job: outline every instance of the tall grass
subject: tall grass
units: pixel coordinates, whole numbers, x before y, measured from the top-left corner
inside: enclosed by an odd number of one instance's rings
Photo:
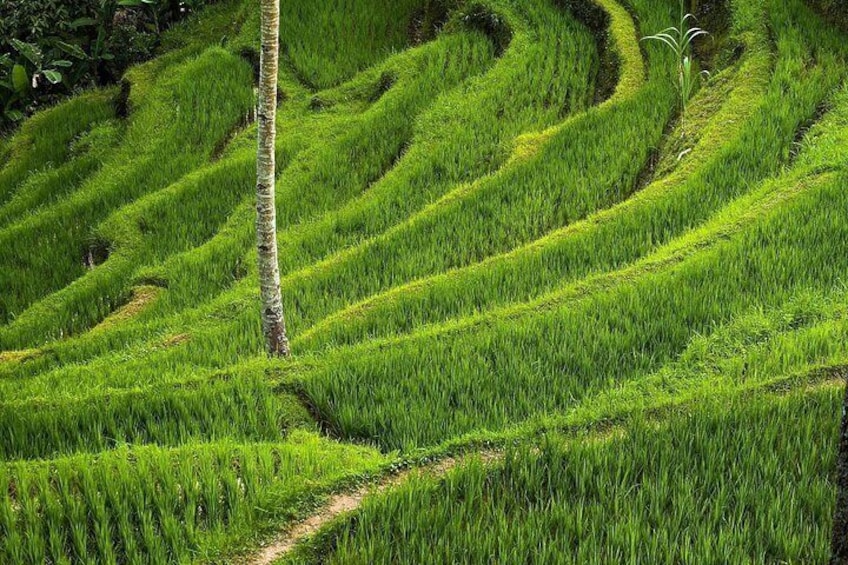
[[[801,193],[769,211],[738,234],[723,237],[709,249],[659,271],[617,281],[608,288],[597,289],[582,299],[538,305],[512,315],[483,317],[472,324],[455,324],[402,339],[330,353],[312,374],[297,376],[310,401],[335,432],[345,437],[378,437],[385,447],[408,447],[442,441],[455,434],[483,428],[495,429],[535,414],[565,409],[589,392],[644,375],[677,354],[696,332],[708,332],[752,306],[779,303],[794,291],[807,288],[822,292],[840,283],[845,272],[843,248],[819,243],[823,241],[846,241],[843,223],[827,204],[839,202],[844,174],[817,182],[797,184]]]
[[[841,245],[820,246],[819,241],[845,242],[840,220],[823,203],[837,201],[844,171],[835,176],[814,178],[820,167],[813,168],[813,179],[789,175],[778,183],[765,185],[766,195],[780,185],[787,196],[775,205],[760,206],[757,219],[735,234],[721,234],[694,255],[651,272],[617,278],[608,286],[581,288],[576,299],[558,300],[555,294],[510,314],[508,310],[465,322],[451,323],[402,338],[331,352],[314,371],[314,376],[301,374],[296,379],[333,431],[347,437],[379,437],[386,447],[407,447],[441,441],[455,434],[481,428],[498,428],[536,413],[564,409],[589,391],[643,375],[677,354],[695,332],[708,332],[752,306],[778,304],[794,291],[807,288],[824,293],[845,279]],[[797,57],[797,28],[811,40],[830,38],[814,32],[816,21],[798,5],[769,8],[775,24],[782,22],[789,37],[783,40],[788,68],[806,68]],[[819,86],[819,96],[827,96],[830,81]],[[807,21],[808,31],[796,22]],[[741,200],[738,209],[752,203]]]
[[[215,146],[251,107],[253,96],[250,86],[250,67],[234,55],[213,47],[200,56],[181,64],[159,78],[142,110],[131,116],[131,123],[119,150],[112,156],[111,163],[71,196],[40,212],[2,229],[0,233],[0,261],[5,267],[0,274],[0,285],[5,289],[0,301],[0,320],[7,322],[37,299],[68,284],[85,272],[84,259],[92,227],[115,207],[169,184],[203,162]],[[203,81],[209,75],[215,75],[216,81]]]
[[[750,43],[738,70],[728,70],[734,89],[728,94],[718,84],[727,80],[724,74],[717,75],[712,86],[700,94],[700,104],[708,104],[710,96],[725,96],[727,100],[708,122],[699,124],[704,131],[685,161],[642,191],[622,203],[522,247],[459,270],[414,281],[358,302],[310,328],[295,348],[309,349],[336,343],[354,343],[365,338],[410,331],[421,325],[470,314],[506,303],[523,301],[595,272],[609,270],[631,262],[700,223],[727,202],[744,194],[764,179],[777,173],[799,154],[797,140],[822,107],[835,106],[829,99],[832,89],[844,75],[836,59],[819,73],[799,63],[813,54],[800,55],[797,46],[805,41],[799,30],[781,28],[776,67],[772,68],[764,28],[756,15],[737,25]],[[816,164],[799,162],[796,171],[819,169],[822,163],[839,163],[838,151],[823,148],[815,151],[801,150],[801,154],[815,156]],[[845,117],[834,112],[816,132],[831,131],[830,136],[841,130]],[[815,33],[815,20],[805,13],[800,20],[809,25],[806,35]],[[785,15],[774,14],[781,22],[796,21]],[[827,43],[836,46],[838,39],[828,35]],[[774,71],[771,86],[767,87],[767,75]]]
[[[771,396],[742,397],[723,405],[706,401],[703,406],[678,413],[660,423],[638,419],[608,434],[571,439],[549,436],[537,452],[527,447],[510,451],[505,462],[490,470],[477,461],[453,472],[443,480],[417,479],[388,495],[368,500],[360,511],[323,537],[323,542],[285,562],[364,564],[411,562],[446,563],[532,562],[537,563],[726,563],[825,562],[829,554],[829,529],[835,492],[831,477],[834,468],[841,389],[831,386],[809,392],[796,392],[782,399]]]
[[[370,0],[341,0],[329,6],[295,0],[282,0],[281,5],[281,46],[283,54],[298,80],[312,90],[321,90],[336,86],[390,54],[408,47],[412,40],[413,18],[424,3],[417,0],[404,0],[376,5]],[[253,0],[247,2],[248,16],[237,42],[255,48],[259,45],[258,3]]]
[[[484,81],[473,81],[471,90],[456,92],[442,100],[419,127],[415,140],[394,171],[381,182],[375,183],[364,197],[356,200],[337,215],[331,214],[327,219],[303,226],[311,245],[328,250],[341,238],[360,237],[414,206],[424,197],[448,190],[457,182],[486,172],[501,159],[502,141],[535,124],[547,127],[563,110],[558,106],[540,107],[543,98],[555,95],[542,89],[542,85],[553,78],[549,70],[538,76],[521,72],[528,62],[544,67],[553,63],[571,65],[564,52],[551,59],[552,51],[533,41],[533,36],[522,28],[519,16],[515,14],[516,29],[510,46]],[[79,282],[18,319],[5,335],[6,348],[38,344],[43,338],[45,325],[50,324],[48,335],[65,334],[85,327],[120,300],[124,266],[114,276],[104,269],[91,275],[88,283]],[[227,262],[210,277],[208,266],[189,271],[191,287],[179,293],[181,305],[197,296],[205,296],[210,281],[232,282],[234,271],[238,273],[250,246],[244,245],[232,253],[232,239],[226,235],[214,251],[204,245],[204,251],[227,254]],[[291,261],[308,262],[309,254],[296,253],[293,247],[282,255]],[[295,228],[281,240],[297,247],[301,229]],[[249,207],[233,219],[249,227]],[[293,203],[309,187],[314,189],[314,185],[297,184],[298,192],[292,192]],[[283,206],[284,197],[281,201],[281,218],[289,215],[298,206]],[[577,88],[582,77],[575,75],[562,87]],[[221,266],[221,260],[204,261],[206,265]],[[504,108],[501,117],[494,121],[491,116],[499,112],[498,108]],[[546,35],[546,41],[559,41],[558,36]],[[456,154],[463,155],[462,161],[456,161]],[[329,241],[324,240],[324,234],[332,236]],[[391,207],[400,208],[388,214]],[[489,109],[480,112],[481,105]],[[250,241],[242,235],[240,241]]]
[[[327,4],[283,1],[286,68],[281,74],[279,214],[284,292],[298,356],[278,363],[261,356],[250,196],[255,130],[250,121],[255,50],[255,0],[226,0],[168,33],[161,57],[130,71],[129,107],[112,106],[117,91],[88,93],[36,116],[0,147],[0,397],[0,562],[216,562],[307,508],[326,489],[398,460],[392,450],[432,454],[486,440],[503,443],[551,432],[541,451],[518,450],[492,473],[479,466],[453,473],[446,483],[421,482],[374,504],[312,546],[339,562],[517,559],[518,554],[577,561],[811,561],[822,557],[824,532],[803,523],[824,523],[831,494],[826,479],[828,418],[836,393],[727,399],[763,386],[786,387],[817,380],[816,372],[848,362],[846,312],[848,91],[845,41],[799,0],[732,0],[712,61],[721,62],[685,116],[676,116],[671,54],[638,38],[674,20],[673,0],[509,1],[444,2],[448,14],[438,29],[415,27],[441,19],[420,9],[442,3],[353,0]],[[626,434],[577,445],[571,435],[645,410],[652,419],[626,426]],[[338,444],[303,431],[304,427],[383,450]],[[694,403],[706,403],[689,417],[661,419]],[[797,470],[776,465],[774,454],[800,464]],[[791,421],[794,436],[776,436]]]
[[[109,99],[116,94],[111,91],[96,91],[74,98],[53,108],[40,113],[25,123],[17,134],[9,140],[4,152],[4,159],[0,169],[0,204],[5,203],[14,193],[19,185],[29,173],[50,167],[60,166],[68,157],[71,143],[75,137],[86,131],[99,122],[104,121],[114,116]]]
[[[0,529],[3,533],[0,554],[5,564],[44,563],[176,563],[211,557],[225,552],[227,547],[254,537],[257,532],[294,515],[310,502],[308,492],[314,493],[344,479],[375,469],[384,461],[380,454],[367,448],[340,445],[300,431],[284,443],[201,443],[176,449],[151,448],[122,448],[100,456],[82,455],[45,462],[8,463],[0,467]]]
[[[34,400],[3,403],[0,407],[0,419],[3,423],[0,435],[0,457],[7,460],[42,458],[77,452],[94,452],[111,449],[124,444],[142,444],[179,445],[198,440],[280,441],[291,427],[311,424],[311,419],[296,399],[274,393],[265,381],[248,377],[214,382],[205,379],[189,381],[179,386],[144,387],[108,395],[79,395],[61,400]]]
[[[308,98],[291,109],[281,130],[290,131],[295,143],[283,139],[292,152],[280,159],[284,163],[295,153],[304,149],[301,130],[316,136],[305,141],[314,147],[305,153],[295,175],[286,174],[280,192],[281,220],[294,222],[333,205],[365,187],[392,165],[407,142],[417,110],[444,89],[485,67],[491,49],[479,34],[452,35],[431,45],[397,57],[382,69],[362,77],[355,84],[326,94],[327,103],[339,98],[347,111],[363,106],[356,101],[372,97],[382,76],[392,76],[396,84],[360,117],[346,113],[329,120],[308,109]],[[215,233],[228,214],[247,197],[252,159],[249,151],[243,150],[174,183],[175,178],[144,198],[121,209],[102,224],[93,218],[84,223],[74,215],[75,228],[95,234],[96,240],[108,242],[116,253],[107,264],[75,282],[72,289],[51,297],[19,317],[1,340],[9,347],[19,347],[88,328],[124,299],[131,275],[142,267],[199,244]],[[84,244],[69,235],[63,246],[53,252],[62,254],[68,273],[58,267],[52,276],[66,280],[83,274]],[[204,160],[245,117],[253,95],[248,96],[248,105],[237,112],[221,134],[206,127],[207,144]],[[11,287],[10,297],[22,302],[45,286],[29,282],[24,287]],[[63,210],[48,210],[41,214],[42,224],[61,224],[62,214],[69,214],[70,204]],[[239,243],[249,241],[248,206],[242,206]],[[185,77],[203,87],[228,88],[210,72],[206,81]],[[148,104],[139,104],[147,114],[163,119],[155,95]],[[104,178],[116,177],[115,167],[108,167],[89,183],[89,192]],[[250,82],[243,74],[235,91],[249,92]],[[190,166],[185,155],[167,151],[185,167]],[[250,246],[236,246],[236,255],[240,263]],[[205,93],[204,104],[216,105],[212,93]],[[125,146],[115,165],[124,168]],[[15,233],[29,232],[31,225],[18,225]],[[232,271],[225,263],[223,275],[232,280]],[[43,313],[48,311],[54,314],[49,324]],[[98,208],[99,219],[109,209]],[[203,298],[193,291],[191,300]],[[172,130],[176,139],[185,134]],[[188,222],[185,212],[195,214]],[[82,200],[79,191],[73,199]]]
[[[80,134],[70,142],[67,162],[61,164],[51,162],[49,166],[29,174],[15,191],[14,196],[0,208],[0,226],[9,225],[17,221],[25,214],[32,214],[40,208],[54,203],[79,188],[85,180],[96,172],[110,153],[122,132],[121,126],[112,119],[94,125],[91,129]]]

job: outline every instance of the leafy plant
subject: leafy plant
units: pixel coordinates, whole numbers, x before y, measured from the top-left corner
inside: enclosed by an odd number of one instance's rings
[[[44,46],[44,40],[50,37],[60,37],[67,39],[74,35],[76,31],[73,26],[74,21],[89,15],[99,0],[4,0],[0,5],[0,52],[10,52],[12,48],[11,43],[12,38]]]
[[[156,0],[119,0],[118,5],[127,8],[141,8],[148,12],[152,18],[153,22],[151,30],[158,33],[161,29],[160,22],[166,14],[170,7],[170,2],[160,2]]]
[[[128,8],[138,8],[143,9],[146,14],[150,16],[152,23],[150,27],[150,31],[154,31],[159,34],[169,23],[177,20],[184,15],[201,7],[207,0],[119,0],[117,4],[121,7]]]
[[[81,50],[88,64],[87,71],[90,76],[97,77],[99,68],[102,64],[110,62],[115,58],[108,48],[108,41],[115,10],[114,0],[100,0],[88,16],[79,18],[71,23],[71,27],[79,36],[87,38],[87,51]]]
[[[107,84],[119,80],[126,68],[151,57],[163,31],[180,19],[211,1],[206,0],[8,0],[0,4],[0,127],[19,121],[37,107],[50,102],[74,89],[94,84]]]
[[[57,85],[64,81],[63,70],[73,67],[73,62],[63,58],[52,58],[49,54],[45,54],[39,46],[13,38],[9,41],[19,56],[14,58],[9,54],[0,54],[0,86],[7,91],[3,112],[5,119],[15,122],[23,118],[24,114],[16,105],[32,103],[37,97],[37,91],[46,87]],[[78,47],[56,40],[57,47],[75,57],[86,56]]]
[[[696,74],[691,54],[691,45],[696,38],[708,35],[708,32],[698,27],[689,27],[689,20],[695,20],[694,14],[685,12],[684,1],[680,0],[680,21],[678,26],[669,27],[656,34],[645,37],[643,40],[658,41],[669,47],[675,56],[677,64],[678,83],[677,87],[680,98],[681,110],[685,114],[688,103],[694,91],[699,76],[709,77],[708,70]]]
[[[68,68],[73,65],[71,61],[64,59],[58,59],[50,60],[37,45],[21,41],[13,38],[11,42],[13,46],[26,60],[29,63],[30,69],[26,69],[23,65],[18,64],[15,68],[23,68],[29,77],[29,81],[33,90],[37,89],[44,84],[44,80],[53,85],[60,84],[63,80],[62,72],[58,69],[64,68]],[[76,50],[66,43],[69,52]]]
[[[20,99],[20,91],[26,88],[27,80],[25,74],[25,70],[14,62],[9,54],[0,54],[0,89],[7,91],[0,100],[4,101],[1,115],[0,116],[7,121],[14,122],[21,120],[24,116],[23,112],[13,107],[16,102]]]

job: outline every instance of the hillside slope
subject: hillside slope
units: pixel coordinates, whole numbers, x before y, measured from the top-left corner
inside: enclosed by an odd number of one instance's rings
[[[315,507],[327,493],[396,468],[457,452],[506,447],[505,461],[487,466],[477,463],[379,495],[285,558],[293,563],[514,562],[531,553],[539,563],[632,563],[819,562],[825,561],[835,489],[832,483],[840,394],[838,385],[848,363],[848,46],[845,33],[801,0],[698,1],[696,11],[713,35],[695,53],[710,74],[683,117],[677,110],[672,61],[662,46],[638,38],[670,26],[677,16],[676,0],[457,0],[452,2],[345,0],[326,3],[283,0],[277,198],[282,288],[294,359],[269,361],[262,353],[253,229],[254,144],[253,107],[258,28],[256,0],[223,0],[167,33],[162,55],[127,72],[128,99],[117,88],[88,92],[33,116],[0,147],[0,563],[137,563],[238,562],[263,540]]]

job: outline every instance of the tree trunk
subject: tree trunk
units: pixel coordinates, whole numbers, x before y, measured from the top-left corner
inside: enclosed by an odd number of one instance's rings
[[[257,120],[258,125],[257,180],[257,213],[256,224],[258,255],[258,266],[261,296],[261,313],[263,332],[268,353],[273,356],[289,356],[289,349],[281,297],[276,230],[275,185],[275,153],[277,90],[279,50],[279,24],[280,0],[261,0],[261,49]]]
[[[843,565],[848,564],[848,385],[846,389],[842,412],[842,421],[840,431],[839,450],[837,462],[837,498],[832,535],[832,548],[831,565]]]

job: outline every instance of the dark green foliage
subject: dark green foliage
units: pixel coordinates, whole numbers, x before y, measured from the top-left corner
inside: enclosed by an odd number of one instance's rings
[[[5,0],[0,6],[0,52],[6,52],[11,48],[10,39],[15,38],[23,41],[40,44],[50,36],[72,36],[79,31],[82,18],[90,18],[99,7],[99,0]]]
[[[38,0],[28,1],[11,0],[0,5],[0,131],[21,120],[25,115],[78,89],[96,84],[102,85],[118,81],[128,67],[152,57],[164,30],[213,0]]]

